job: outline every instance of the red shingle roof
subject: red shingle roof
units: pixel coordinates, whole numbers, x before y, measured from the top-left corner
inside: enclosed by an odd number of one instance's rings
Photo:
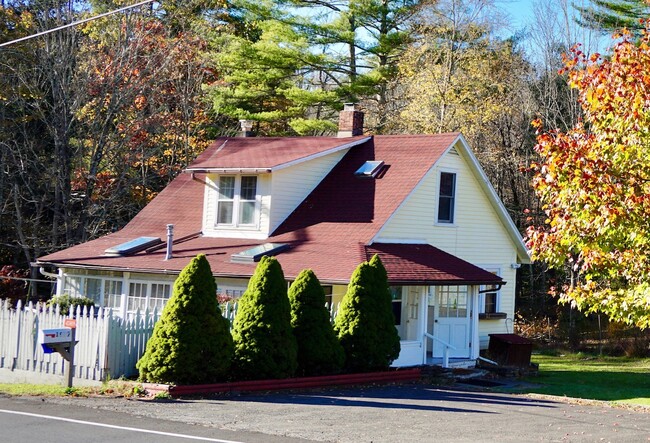
[[[155,236],[165,240],[167,223],[174,224],[176,239],[201,231],[204,186],[201,175],[181,174],[121,231],[41,258],[39,262],[70,266],[97,267],[135,271],[177,273],[198,253],[205,253],[216,276],[247,277],[253,274],[255,264],[232,263],[230,255],[265,242],[287,243],[292,247],[278,256],[286,277],[292,279],[304,268],[311,267],[322,282],[347,282],[357,265],[376,252],[384,259],[391,281],[433,283],[457,282],[478,283],[492,282],[499,278],[470,264],[428,245],[367,245],[390,216],[441,156],[456,141],[458,133],[430,136],[377,136],[352,148],[315,189],[267,240],[259,240],[195,237],[174,246],[173,259],[164,260],[165,248],[149,253],[143,252],[127,257],[109,257],[104,255],[104,249],[141,236]],[[226,154],[224,161],[215,151],[224,143],[218,141],[191,166],[196,168],[257,167],[270,167],[320,152],[335,148],[335,139],[340,145],[342,139],[324,138],[291,138],[279,139],[239,138],[227,140],[233,150]],[[384,160],[387,170],[381,179],[365,179],[355,177],[354,173],[366,160]],[[343,140],[347,143],[363,139],[356,137]]]
[[[391,281],[396,284],[418,283],[439,284],[457,284],[461,282],[465,284],[496,284],[504,282],[496,275],[430,245],[424,244],[375,244],[365,247],[368,261],[374,254],[378,254],[388,273],[391,277]]]
[[[357,143],[367,137],[359,136],[346,138],[326,137],[303,137],[271,138],[244,137],[230,138],[220,138],[216,140],[189,166],[187,170],[248,169],[270,169],[284,164],[301,160],[314,155],[325,153],[349,144]]]

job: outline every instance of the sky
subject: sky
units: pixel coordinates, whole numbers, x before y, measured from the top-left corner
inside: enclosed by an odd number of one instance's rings
[[[496,0],[497,6],[508,14],[511,24],[507,31],[500,34],[507,37],[523,31],[534,33],[537,20],[535,16],[535,11],[545,10],[549,7],[549,0]],[[573,21],[570,33],[572,37],[571,44],[579,43],[583,46],[583,50],[587,52],[598,52],[603,53],[607,52],[614,42],[608,34],[581,28]],[[577,13],[574,5],[587,6],[592,2],[588,0],[556,0],[551,4],[558,5],[566,5],[569,13],[575,17]],[[561,6],[557,6],[557,16],[549,17],[558,27],[563,28],[563,20],[561,12]],[[535,45],[532,40],[525,38],[528,42],[528,52],[535,52]],[[552,7],[551,12],[556,10]]]
[[[499,2],[501,6],[511,16],[513,23],[515,29],[522,29],[527,24],[532,21],[534,16],[533,11],[533,0],[506,0]]]

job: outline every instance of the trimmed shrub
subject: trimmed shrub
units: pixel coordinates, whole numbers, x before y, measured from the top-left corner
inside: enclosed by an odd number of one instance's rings
[[[384,370],[399,356],[400,348],[399,336],[394,325],[394,317],[392,311],[390,291],[388,284],[386,270],[376,254],[369,262],[364,262],[359,265],[352,276],[335,321],[335,330],[346,354],[346,369],[351,372],[358,372]]]
[[[84,306],[89,308],[94,306],[94,301],[87,297],[82,296],[78,297],[74,297],[67,294],[64,295],[56,296],[47,301],[46,306],[51,307],[59,305],[60,313],[62,315],[69,315],[70,310],[75,311],[77,306],[85,307]]]
[[[329,313],[325,305],[325,293],[313,270],[307,269],[300,273],[289,289],[288,295],[291,306],[291,323],[298,347],[298,365],[297,374],[303,376],[334,374],[340,372],[343,366],[345,355],[342,347],[337,338],[332,326]]]
[[[233,344],[229,329],[229,322],[221,315],[216,296],[216,284],[206,257],[202,254],[194,258],[190,262],[181,272],[174,285],[172,296],[165,306],[160,320],[156,323],[152,336],[147,343],[146,351],[137,364],[141,381],[178,384],[200,384],[226,380],[229,373],[233,355]]]
[[[290,304],[287,294],[287,285],[279,262],[273,257],[264,256],[258,264],[245,292],[239,301],[232,332],[235,345],[234,373],[240,379],[262,379],[285,378],[293,376],[297,366],[297,344],[291,328]]]

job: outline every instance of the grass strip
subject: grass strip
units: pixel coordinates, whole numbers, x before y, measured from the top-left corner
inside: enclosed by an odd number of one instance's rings
[[[598,356],[578,353],[576,354],[559,354],[555,355],[535,354],[531,357],[533,362],[539,364],[539,375],[524,379],[532,385],[517,390],[521,392],[570,397],[634,405],[650,406],[650,359]]]

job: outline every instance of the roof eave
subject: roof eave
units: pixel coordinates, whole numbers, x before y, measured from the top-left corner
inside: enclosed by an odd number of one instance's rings
[[[231,174],[252,174],[271,173],[273,169],[266,167],[261,168],[187,168],[182,172],[189,173],[208,173]]]
[[[123,266],[111,266],[89,265],[70,263],[62,261],[63,262],[53,261],[41,261],[37,260],[35,264],[39,266],[53,266],[59,268],[94,270],[100,271],[119,272],[147,273],[165,275],[179,274],[181,270],[167,269],[142,268]]]
[[[499,285],[504,285],[508,282],[501,280],[497,281],[493,280],[488,281],[486,280],[461,280],[457,279],[447,280],[429,280],[431,279],[417,280],[410,279],[402,280],[398,279],[394,280],[389,278],[389,284],[399,286],[399,285],[406,286],[462,286]]]

